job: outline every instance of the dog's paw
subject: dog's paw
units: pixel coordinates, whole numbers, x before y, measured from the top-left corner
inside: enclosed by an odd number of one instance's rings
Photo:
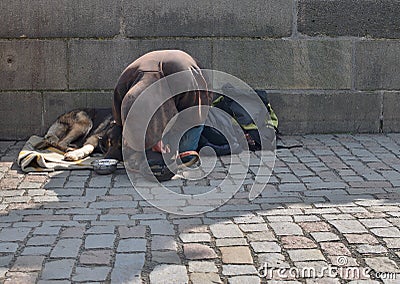
[[[81,159],[85,157],[85,153],[82,151],[78,149],[79,150],[75,150],[65,153],[64,156],[64,160],[71,161],[76,161]]]

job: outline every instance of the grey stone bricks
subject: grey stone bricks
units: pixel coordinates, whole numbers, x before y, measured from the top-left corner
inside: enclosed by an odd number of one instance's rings
[[[0,241],[23,241],[27,236],[30,230],[29,228],[3,228],[0,232]]]
[[[42,113],[42,95],[38,92],[0,92],[0,117],[7,119],[7,123],[3,123],[0,128],[0,138],[14,137],[14,139],[24,139],[34,133],[39,134],[43,133],[41,119],[33,119],[33,117],[37,117],[38,113]],[[15,105],[18,105],[18,111],[15,110]]]
[[[398,92],[384,92],[383,95],[383,131],[386,132],[400,132],[400,114],[398,106],[400,105],[400,93]]]
[[[298,0],[298,29],[300,33],[312,36],[326,35],[329,36],[351,36],[362,37],[385,38],[400,38],[400,20],[398,16],[400,12],[400,6],[398,1],[388,0],[379,0],[375,1],[369,0],[365,1],[343,0],[333,0],[329,1],[321,0]]]
[[[185,51],[197,58],[205,66],[210,68],[211,64],[211,45],[208,41],[187,39],[177,40],[170,39],[164,40],[155,39],[153,40],[75,40],[71,41],[69,46],[70,54],[70,83],[69,85],[71,89],[113,89],[120,75],[125,68],[138,57],[152,50],[165,49],[180,49]]]
[[[138,253],[136,254],[117,254],[113,270],[111,274],[111,283],[141,283],[140,276],[141,270],[145,262],[145,253]]]
[[[110,2],[106,0],[94,1],[86,1],[74,0],[70,1],[62,0],[39,0],[34,2],[18,1],[0,3],[0,8],[2,12],[0,19],[0,24],[3,28],[0,31],[0,37],[9,38],[29,37],[30,38],[46,38],[53,37],[57,38],[64,37],[109,37],[118,34],[120,29],[120,22],[119,17],[120,5],[114,2]]]
[[[381,106],[381,94],[370,92],[349,92],[320,92],[306,93],[300,92],[296,93],[274,92],[270,94],[270,100],[276,112],[279,113],[279,120],[284,121],[280,126],[280,130],[284,133],[303,133],[326,133],[352,131],[361,133],[366,132],[379,132],[380,126]],[[395,116],[397,112],[388,111],[389,115]],[[394,105],[389,107],[393,109]]]
[[[391,90],[400,89],[400,41],[396,40],[364,40],[356,43],[355,55],[356,54],[355,60],[356,70],[355,85],[357,89],[366,90],[377,90],[375,89]]]
[[[126,21],[126,34],[131,37],[145,37],[150,35],[156,37],[165,36],[180,37],[203,37],[216,36],[220,37],[235,36],[251,36],[262,37],[266,36],[277,37],[289,36],[291,32],[293,1],[277,0],[270,1],[256,0],[251,2],[251,4],[237,0],[230,1],[226,0],[217,1],[207,0],[201,2],[192,0],[188,1],[182,1],[176,0],[165,2],[140,0],[133,2],[124,0],[124,17]]]
[[[78,267],[77,266],[75,276],[71,279],[74,281],[89,281],[87,280],[94,281],[105,281],[110,270],[110,268],[108,267]]]
[[[272,94],[272,104],[280,120],[280,129],[287,134],[355,132],[394,132],[400,129],[396,108],[400,86],[400,22],[399,18],[400,6],[397,0],[368,0],[364,1],[342,0],[255,0],[248,3],[239,0],[171,1],[120,1],[39,0],[34,2],[18,1],[0,3],[0,117],[11,122],[0,125],[0,137],[6,139],[24,139],[33,134],[43,134],[58,115],[73,108],[92,107],[111,107],[111,95],[119,76],[126,66],[138,57],[150,51],[161,49],[182,49],[199,60],[204,68],[223,71],[236,76],[254,88],[265,89]]]
[[[73,266],[74,264],[74,260],[72,259],[60,259],[62,260],[58,260],[47,262],[44,267],[42,274],[42,279],[50,280],[63,279],[67,278],[68,279],[72,273]]]
[[[347,89],[351,87],[351,45],[349,41],[302,40],[260,40],[231,39],[227,40],[214,40],[214,47],[213,68],[219,70],[230,73],[256,88],[273,89]]]
[[[117,81],[120,74],[131,61],[139,56],[138,45],[138,41],[123,41],[101,40],[74,40],[69,43],[70,57],[70,89],[113,89]]]
[[[163,264],[163,265],[156,266],[152,272],[150,274],[150,282],[153,283],[189,283],[187,273],[185,266],[181,265],[167,265]]]
[[[67,59],[66,61],[67,47],[66,42],[61,40],[12,40],[10,41],[0,40],[0,90],[22,90],[65,89],[67,86]]]
[[[86,249],[90,249],[95,248],[93,249],[108,248],[112,248],[114,247],[114,243],[115,237],[113,234],[95,234],[97,235],[93,235],[87,236],[87,237],[85,241],[85,247]]]
[[[144,239],[124,239],[120,241],[117,250],[119,252],[142,252],[146,251],[146,240]]]
[[[69,257],[76,258],[78,254],[82,240],[80,239],[60,239],[52,251],[50,255],[50,256],[54,258],[61,257]]]
[[[304,143],[302,148],[277,151],[274,176],[279,177],[265,188],[265,194],[251,202],[247,198],[248,192],[239,191],[228,203],[208,213],[192,216],[169,214],[135,199],[126,189],[127,174],[119,170],[111,176],[97,176],[88,171],[59,171],[50,173],[22,174],[8,160],[18,152],[24,143],[13,141],[0,143],[0,202],[0,283],[11,283],[177,283],[266,283],[282,280],[292,283],[350,283],[354,282],[377,283],[376,279],[360,279],[355,275],[348,276],[338,273],[334,278],[294,275],[287,279],[275,278],[279,272],[305,268],[321,271],[330,267],[343,268],[370,268],[377,272],[399,273],[398,261],[400,245],[400,232],[398,186],[400,171],[398,154],[400,134],[355,135],[343,134],[283,136],[283,143]],[[202,190],[214,177],[209,176],[199,180],[197,185],[183,179],[173,180],[176,187]],[[220,173],[229,167],[219,157],[215,170]],[[379,174],[379,180],[368,181],[368,171]],[[16,198],[25,197],[29,191],[34,198],[27,203]],[[349,175],[360,178],[358,182],[344,180]],[[267,200],[279,196],[279,203],[272,203]],[[267,268],[271,272],[260,278],[260,274]],[[80,183],[81,187],[69,187],[74,182]],[[295,204],[291,199],[294,195],[299,199]],[[97,187],[103,182],[108,189]],[[304,181],[304,169],[309,169]],[[288,183],[294,187],[279,187]],[[250,175],[247,182],[256,179]],[[32,189],[28,183],[37,183]],[[165,198],[162,194],[153,198]],[[233,155],[235,162],[240,158]],[[264,206],[254,206],[255,202]]]
[[[43,95],[44,121],[44,130],[46,130],[55,120],[58,116],[68,111],[79,108],[88,107],[107,108],[111,108],[112,96],[112,91],[104,92],[78,92],[44,92]]]

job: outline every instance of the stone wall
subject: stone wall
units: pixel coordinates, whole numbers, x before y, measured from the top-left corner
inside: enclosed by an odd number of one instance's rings
[[[132,60],[151,50],[176,48],[184,50],[196,57],[208,68],[224,71],[240,78],[256,88],[268,90],[273,105],[280,119],[282,133],[286,134],[348,132],[391,132],[400,130],[400,5],[398,0],[256,0],[249,1],[229,0],[176,0],[166,1],[144,0],[129,1],[87,0],[41,0],[31,1],[13,0],[0,2],[0,101],[0,139],[23,139],[32,134],[43,134],[49,125],[59,114],[77,107],[106,107],[111,105],[112,90],[121,72]]]

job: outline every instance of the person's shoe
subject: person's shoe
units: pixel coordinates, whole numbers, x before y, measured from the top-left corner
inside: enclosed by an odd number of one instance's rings
[[[171,159],[170,163],[166,164],[161,153],[152,151],[146,151],[146,159],[141,152],[134,152],[125,163],[125,166],[127,170],[135,172],[140,173],[146,178],[153,181],[155,177],[159,182],[168,181],[175,175],[177,170],[185,167],[189,167],[196,163],[199,159],[199,154],[195,151],[189,151],[183,152],[178,155],[176,163],[174,164],[175,160]]]
[[[198,162],[200,158],[198,152],[194,151],[187,151],[179,153],[178,158],[178,168],[189,167],[193,165],[197,162]]]
[[[143,176],[151,180],[157,179],[157,181],[161,182],[170,180],[175,174],[166,164],[161,153],[152,151],[146,151],[146,159],[143,163],[140,167],[141,172]],[[144,163],[148,163],[148,165],[144,164]]]

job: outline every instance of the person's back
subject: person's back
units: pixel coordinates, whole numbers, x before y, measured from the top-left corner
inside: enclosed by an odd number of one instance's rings
[[[162,72],[164,76],[167,76],[181,71],[185,71],[191,68],[198,68],[198,62],[192,57],[188,54],[182,51],[178,50],[159,50],[157,51],[150,52],[142,56],[133,62],[127,69],[136,69],[144,72],[149,71],[158,71]]]
[[[190,118],[197,127],[191,131],[187,131],[182,140],[186,142],[179,145],[179,153],[197,150],[198,141],[206,116],[206,112],[201,112],[200,105],[211,105],[211,95],[206,89],[206,81],[202,75],[201,70],[196,60],[188,54],[179,50],[161,50],[147,53],[134,61],[124,70],[119,79],[114,92],[113,109],[114,118],[117,123],[125,128],[129,126],[129,131],[132,135],[129,136],[131,150],[136,151],[148,150],[162,148],[162,134],[168,123],[175,115],[183,110],[194,106],[198,107],[198,111],[193,113]],[[175,87],[180,87],[183,91],[178,94],[172,94],[170,89],[161,90],[153,88],[151,92],[146,92],[146,99],[144,104],[135,109],[134,120],[126,121],[128,115],[131,110],[133,105],[140,95],[150,86],[161,79],[180,72],[177,81],[168,80],[168,84]],[[164,97],[166,93],[168,98],[162,105],[158,105],[157,95]],[[156,111],[149,122],[146,120],[147,114]],[[142,136],[143,129],[146,126],[144,146]]]

